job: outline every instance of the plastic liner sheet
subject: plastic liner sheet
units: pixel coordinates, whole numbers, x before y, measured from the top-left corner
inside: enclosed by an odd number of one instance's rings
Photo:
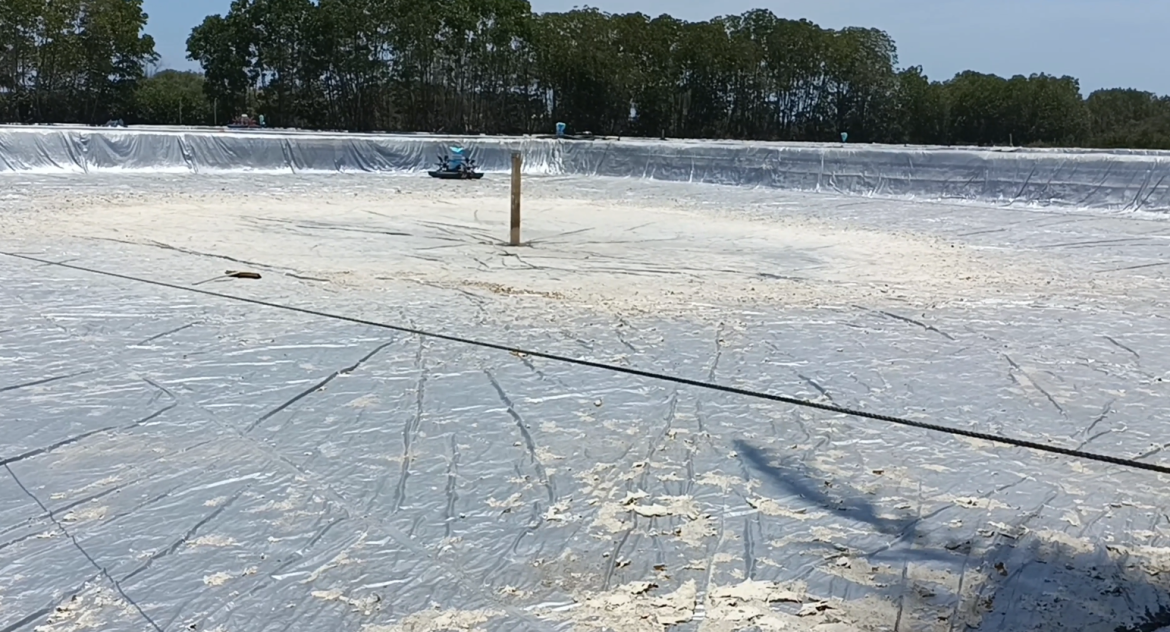
[[[1164,480],[1146,473],[970,442],[949,437],[203,297],[7,259],[0,269],[0,426],[9,436],[0,455],[0,630],[236,630],[341,629],[371,632],[778,629],[848,632],[905,629],[1152,631],[1170,622]],[[633,366],[878,410],[931,411],[945,425],[1010,424],[1010,432],[1122,454],[1148,449],[1168,397],[1160,388],[1138,388],[1125,406],[1116,399],[1143,374],[1170,370],[1157,320],[1015,307],[946,310],[919,326],[912,315],[855,309],[830,314],[770,313],[705,328],[665,318],[618,324],[591,314],[559,314],[553,326],[518,308],[513,320],[472,323],[426,288],[396,292],[391,299],[304,293],[293,279],[271,276],[265,285],[232,287],[231,292],[386,321],[423,320],[430,328],[522,343],[557,353],[603,359],[621,352]],[[77,262],[142,275],[200,278],[219,263],[195,263],[177,253],[138,262],[117,246],[96,247]]]
[[[507,172],[512,151],[523,151],[526,173],[626,177],[877,196],[1123,210],[1170,211],[1170,153],[1127,151],[986,150],[957,148],[854,145],[663,141],[639,139],[579,141],[527,138],[333,134],[257,131],[218,131],[187,129],[96,129],[61,127],[13,127],[0,129],[0,172],[86,172],[98,170],[156,171],[367,172],[418,171],[429,167],[450,142],[469,146],[484,172]]]

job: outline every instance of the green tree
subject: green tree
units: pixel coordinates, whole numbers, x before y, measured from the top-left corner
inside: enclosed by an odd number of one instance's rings
[[[728,113],[731,105],[727,79],[736,61],[733,57],[730,34],[724,24],[716,21],[684,24],[679,48],[679,62],[682,78],[681,84],[680,125],[671,135],[686,137],[719,137],[728,135]]]
[[[628,127],[634,95],[630,85],[633,56],[621,46],[613,20],[607,15],[595,9],[583,9],[560,14],[543,14],[537,18],[534,30],[538,84],[549,96],[549,110],[553,118],[566,121],[577,130],[588,130],[600,133],[621,133]]]
[[[944,90],[949,118],[949,143],[975,145],[1008,144],[1010,139],[1005,117],[1009,116],[1007,82],[1003,77],[968,71],[959,74],[945,84]]]
[[[675,131],[680,122],[680,87],[682,80],[682,69],[677,52],[683,23],[665,15],[652,19],[640,12],[616,18],[617,34],[619,45],[629,60],[629,81],[633,117],[629,131],[642,136],[655,136]]]
[[[1045,74],[1035,74],[1027,78],[1024,101],[1015,103],[1016,111],[1022,115],[1021,126],[1015,130],[1021,144],[1041,144],[1057,146],[1069,146],[1084,143],[1088,137],[1090,126],[1089,114],[1077,79],[1068,76],[1058,77]]]
[[[325,102],[324,112],[329,122],[326,126],[352,130],[365,130],[393,128],[397,126],[395,105],[388,88],[396,52],[392,36],[387,27],[393,4],[387,0],[322,0],[318,6],[319,14],[315,64],[321,73],[322,95]]]
[[[824,29],[808,21],[782,19],[764,9],[697,22],[638,13],[610,14],[588,7],[567,12],[534,14],[526,0],[234,0],[226,15],[210,17],[192,31],[187,53],[204,68],[204,91],[221,121],[252,107],[276,125],[364,130],[389,129],[470,133],[512,133],[551,130],[553,121],[565,121],[573,132],[787,140],[836,140],[844,130],[857,142],[1062,145],[1092,143],[1170,146],[1166,100],[1150,95],[1099,93],[1083,99],[1076,79],[1039,74],[1007,78],[967,71],[941,83],[927,77],[920,67],[900,68],[896,45],[886,32],[866,28]],[[40,82],[52,90],[69,91],[73,76],[55,70],[101,50],[37,33],[69,28],[69,21],[40,15],[37,21],[12,19],[0,25],[15,43],[0,56],[0,86]],[[5,111],[33,110],[36,98],[18,99],[10,88]],[[40,42],[54,43],[37,72],[27,72],[25,59],[41,60]],[[140,103],[162,103],[159,96],[144,88]],[[15,6],[49,0],[8,0]]]
[[[1098,90],[1089,96],[1086,102],[1092,144],[1098,147],[1148,149],[1170,149],[1170,99],[1142,91],[1122,89]]]
[[[142,9],[141,0],[87,0],[81,3],[77,22],[78,72],[81,85],[78,95],[82,105],[81,119],[90,122],[126,117],[133,111],[135,90],[145,75],[147,63],[158,60],[152,37],[142,33],[148,17]]]
[[[866,28],[824,29],[808,21],[783,19],[763,9],[696,22],[638,13],[610,14],[589,7],[561,13],[533,13],[527,0],[233,0],[226,14],[208,16],[187,38],[188,56],[202,67],[202,79],[188,73],[165,73],[146,79],[144,69],[156,58],[140,0],[0,0],[0,120],[103,123],[108,117],[155,123],[225,122],[242,113],[263,114],[272,125],[357,130],[395,129],[465,133],[520,133],[550,130],[556,120],[595,133],[785,140],[836,140],[843,130],[856,142],[1122,146],[1170,149],[1170,99],[1132,90],[1101,90],[1084,99],[1076,78],[1037,74],[1007,78],[967,71],[944,82],[933,81],[918,67],[900,68],[895,43],[884,31]]]
[[[897,84],[892,97],[892,113],[887,135],[890,141],[913,144],[941,144],[947,142],[949,114],[944,85],[932,81],[922,72],[922,67],[910,67],[898,73]]]
[[[136,93],[136,104],[134,121],[140,123],[166,125],[211,125],[217,122],[204,88],[205,81],[203,75],[193,72],[182,72],[171,70],[164,70],[142,81]]]
[[[202,67],[205,80],[203,87],[207,99],[213,102],[215,112],[214,117],[219,121],[229,121],[249,108],[249,89],[254,85],[256,78],[249,75],[253,66],[252,57],[252,33],[238,11],[240,1],[236,0],[227,16],[213,15],[208,17],[198,26],[193,29],[187,41],[188,58],[198,62]]]
[[[826,58],[831,38],[831,33],[806,20],[779,20],[764,37],[765,56],[770,84],[769,96],[772,133],[775,137],[790,140],[824,140],[833,130],[825,130],[822,96],[827,87]]]
[[[829,103],[836,129],[831,131],[832,136],[846,131],[860,142],[880,140],[889,137],[895,114],[893,104],[898,85],[896,48],[892,39],[885,33],[875,29],[847,28],[834,34],[828,58],[828,69],[830,90]]]
[[[259,113],[278,126],[300,126],[312,119],[321,103],[318,98],[320,86],[313,55],[320,35],[317,8],[310,0],[238,0],[233,7],[243,25],[251,31],[249,38],[250,48],[251,75],[264,89],[258,94]]]
[[[40,3],[36,0],[7,0],[0,3],[0,80],[0,116],[9,121],[22,121],[29,117],[29,107],[32,96],[29,92],[36,70],[37,38],[37,13]]]
[[[4,0],[0,5],[0,90],[4,102],[0,112],[10,120],[37,122],[50,121],[95,123],[125,116],[133,104],[134,92],[149,63],[157,59],[152,38],[142,33],[148,16],[142,11],[141,0]]]

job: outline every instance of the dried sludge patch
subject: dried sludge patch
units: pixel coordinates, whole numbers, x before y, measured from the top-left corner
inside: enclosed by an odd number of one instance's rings
[[[584,592],[574,597],[572,604],[553,606],[537,606],[526,610],[535,618],[552,623],[568,623],[575,632],[604,632],[615,630],[626,632],[661,632],[696,621],[701,632],[730,632],[753,629],[769,632],[787,631],[826,632],[860,632],[853,619],[865,615],[860,606],[847,607],[844,603],[808,597],[804,584],[786,585],[774,582],[749,580],[730,585],[712,587],[702,596],[697,583],[693,578],[672,589],[663,588],[654,582],[634,581],[606,591]],[[364,632],[471,632],[481,630],[489,620],[510,617],[507,612],[488,610],[461,611],[436,608],[407,615],[397,624],[368,626]],[[788,612],[780,609],[777,604],[789,604]]]
[[[733,209],[722,211],[668,205],[661,199],[558,198],[561,190],[536,191],[526,203],[524,235],[530,246],[514,250],[502,246],[508,197],[487,190],[482,197],[462,199],[403,178],[404,191],[389,197],[374,189],[347,191],[340,200],[334,184],[262,194],[237,183],[219,190],[176,196],[160,191],[128,195],[74,193],[65,204],[46,199],[38,213],[19,222],[0,221],[15,238],[70,238],[134,245],[137,249],[215,264],[218,275],[225,260],[351,290],[385,289],[409,282],[472,295],[487,306],[505,299],[576,305],[626,313],[658,313],[694,310],[698,304],[734,306],[884,304],[927,308],[947,303],[1029,299],[1040,291],[1051,300],[1110,291],[1103,281],[1087,280],[1041,258],[967,247],[938,237],[904,230],[879,230],[797,215],[761,219]],[[151,267],[151,276],[175,280],[191,273],[179,266]]]

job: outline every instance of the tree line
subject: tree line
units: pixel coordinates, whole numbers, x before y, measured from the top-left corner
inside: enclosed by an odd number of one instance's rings
[[[865,28],[824,29],[806,20],[783,19],[764,9],[699,22],[583,9],[560,13],[534,13],[526,0],[235,0],[226,14],[209,16],[189,33],[187,52],[203,72],[147,72],[157,58],[140,0],[0,0],[0,119],[11,122],[75,122],[101,124],[110,119],[157,124],[223,124],[240,114],[264,115],[269,126],[361,131],[416,131],[474,134],[548,133],[561,121],[573,132],[620,135],[836,142],[846,131],[849,141],[921,144],[1090,146],[1170,149],[1170,97],[1126,89],[1099,90],[1084,98],[1076,78],[1043,74],[1006,78],[969,71],[944,81],[930,80],[918,66],[900,67],[894,40],[881,30]]]

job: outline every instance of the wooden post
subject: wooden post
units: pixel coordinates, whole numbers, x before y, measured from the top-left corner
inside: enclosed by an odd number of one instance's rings
[[[511,188],[511,209],[510,232],[510,246],[519,246],[521,242],[521,175],[522,157],[520,152],[514,152],[512,155]]]

